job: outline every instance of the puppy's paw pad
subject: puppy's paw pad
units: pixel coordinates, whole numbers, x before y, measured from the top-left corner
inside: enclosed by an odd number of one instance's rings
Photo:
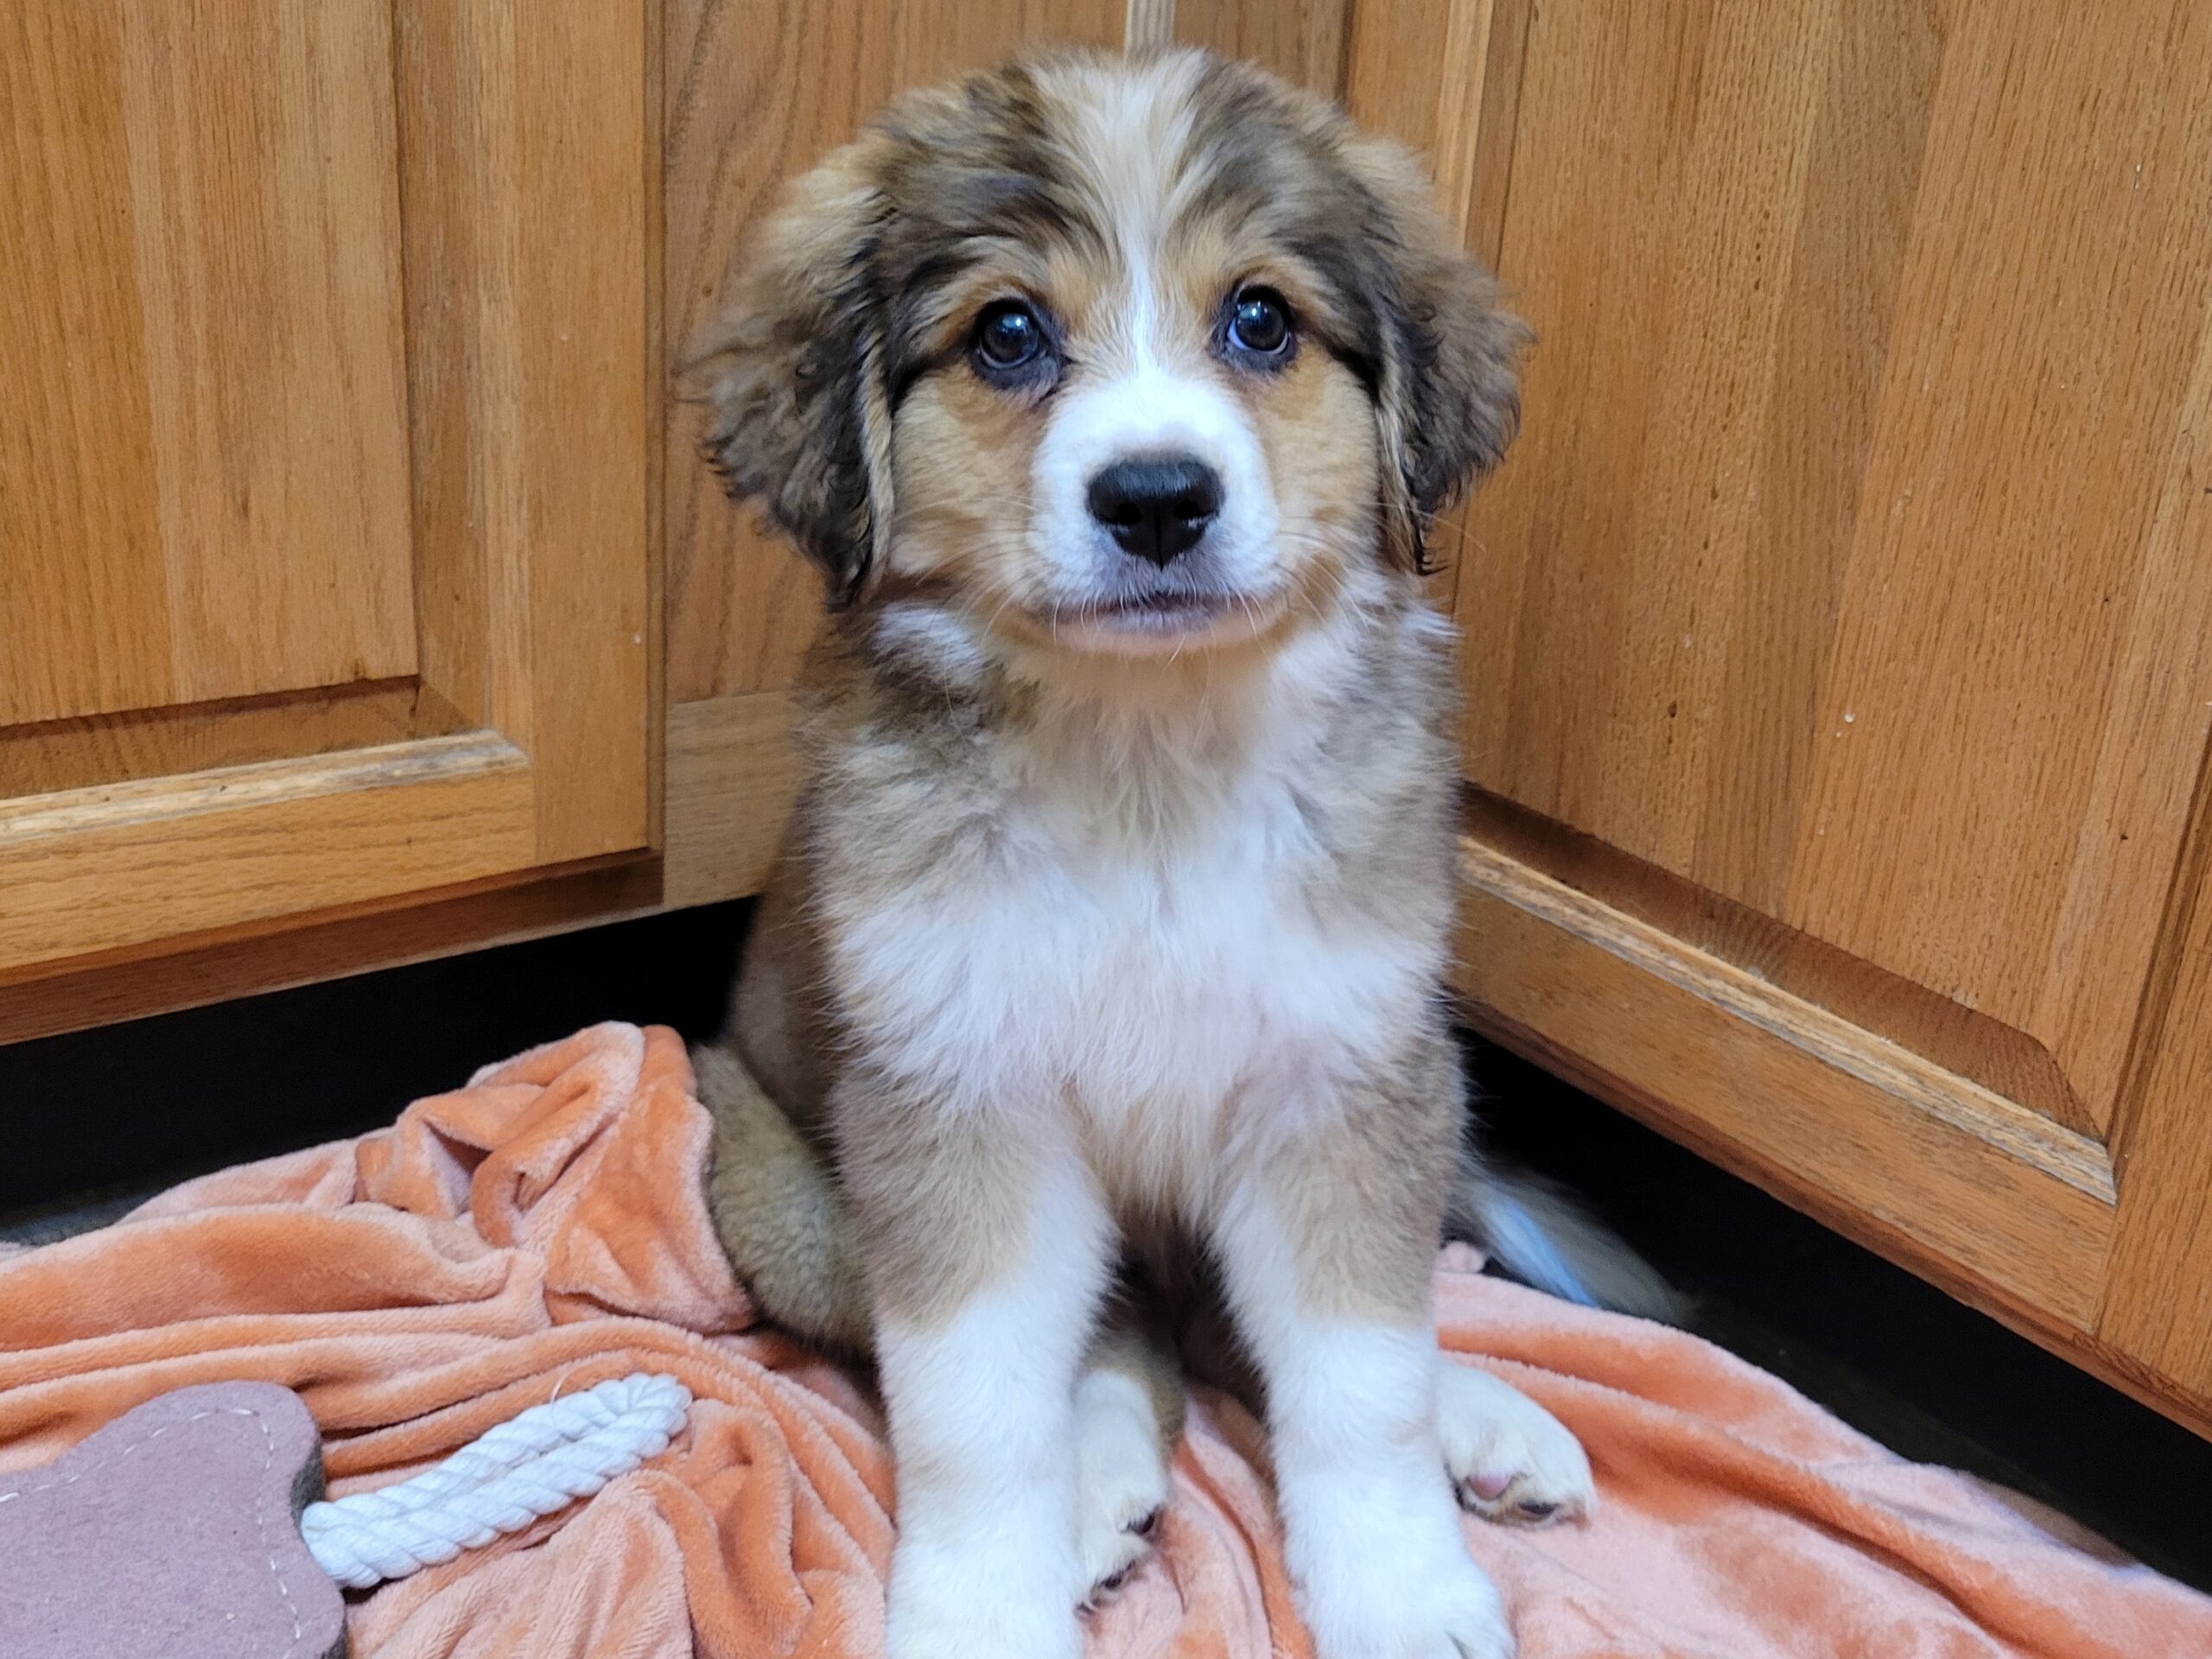
[[[1493,1522],[1530,1528],[1584,1519],[1595,1509],[1595,1490],[1586,1456],[1574,1436],[1544,1408],[1486,1372],[1447,1361],[1440,1377],[1439,1428],[1448,1471],[1462,1506]]]
[[[1169,1492],[1169,1475],[1162,1459],[1153,1409],[1141,1386],[1118,1374],[1102,1372],[1085,1378],[1077,1395],[1078,1477],[1077,1551],[1090,1589],[1083,1604],[1088,1610],[1111,1599],[1152,1552]]]

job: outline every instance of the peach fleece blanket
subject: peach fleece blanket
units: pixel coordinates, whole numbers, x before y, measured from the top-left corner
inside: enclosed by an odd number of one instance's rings
[[[414,1103],[389,1130],[210,1176],[170,1191],[108,1230],[0,1259],[0,1468],[43,1460],[156,1392],[218,1378],[267,1378],[300,1391],[324,1430],[332,1484],[341,1492],[398,1478],[538,1400],[640,1368],[674,1373],[696,1396],[687,1434],[662,1458],[537,1529],[372,1593],[351,1612],[355,1653],[383,1659],[859,1656],[880,1652],[883,1575],[893,1538],[891,1465],[874,1408],[839,1374],[761,1330],[716,1249],[697,1190],[709,1131],[675,1035],[608,1024],[482,1071],[466,1089]],[[1468,1522],[1469,1545],[1503,1588],[1525,1656],[2212,1656],[2212,1603],[2142,1568],[2109,1564],[2062,1544],[1956,1474],[1900,1461],[1772,1379],[1686,1334],[1579,1310],[1475,1273],[1447,1253],[1435,1281],[1444,1341],[1539,1398],[1584,1439],[1599,1477],[1600,1512],[1587,1527],[1522,1534]],[[1200,1398],[1179,1455],[1160,1555],[1093,1624],[1092,1656],[1241,1659],[1311,1652],[1292,1611],[1255,1424],[1230,1403]]]

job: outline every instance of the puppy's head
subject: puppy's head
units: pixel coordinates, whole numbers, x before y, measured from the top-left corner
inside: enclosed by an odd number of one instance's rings
[[[948,594],[997,632],[1057,650],[1126,655],[1203,647],[1274,632],[1324,611],[1358,571],[1421,569],[1428,517],[1502,454],[1516,422],[1516,355],[1525,335],[1435,211],[1420,168],[1399,149],[1362,134],[1330,106],[1251,68],[1186,52],[1140,63],[1084,55],[1034,60],[897,102],[865,136],[802,178],[741,264],[728,313],[696,348],[687,378],[712,409],[708,451],[737,497],[753,497],[827,574],[834,602],[850,605],[884,581]]]

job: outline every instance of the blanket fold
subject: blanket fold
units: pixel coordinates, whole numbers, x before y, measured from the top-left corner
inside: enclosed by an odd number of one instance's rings
[[[98,1233],[0,1257],[0,1471],[47,1460],[142,1401],[191,1382],[257,1378],[297,1389],[321,1426],[332,1488],[340,1494],[403,1479],[531,1404],[637,1369],[671,1372],[696,1396],[687,1430],[663,1457],[534,1529],[357,1599],[349,1612],[355,1653],[368,1659],[869,1657],[881,1651],[881,1589],[893,1533],[892,1470],[875,1404],[850,1380],[759,1324],[715,1243],[700,1190],[709,1133],[676,1034],[610,1023],[485,1069],[463,1089],[415,1103],[388,1129],[187,1182]],[[2072,1547],[1961,1474],[1908,1464],[1832,1419],[1781,1382],[1687,1334],[1568,1306],[1479,1274],[1465,1251],[1446,1250],[1436,1274],[1440,1329],[1457,1363],[1484,1364],[1541,1402],[1584,1439],[1599,1481],[1599,1514],[1586,1526],[1525,1534],[1468,1522],[1470,1545],[1507,1597],[1525,1659],[1612,1659],[1616,1656],[2027,1656],[2196,1659],[2212,1652],[2212,1602],[2140,1567]],[[1260,1427],[1230,1401],[1196,1398],[1157,1556],[1090,1624],[1093,1659],[1250,1659],[1310,1654],[1283,1568]]]

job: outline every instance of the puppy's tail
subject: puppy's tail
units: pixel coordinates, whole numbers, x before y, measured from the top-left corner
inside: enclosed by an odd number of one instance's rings
[[[1526,1173],[1484,1166],[1470,1155],[1464,1157],[1446,1214],[1446,1236],[1479,1245],[1505,1275],[1568,1301],[1674,1325],[1686,1322],[1690,1304],[1623,1240],[1589,1215],[1564,1192]]]

